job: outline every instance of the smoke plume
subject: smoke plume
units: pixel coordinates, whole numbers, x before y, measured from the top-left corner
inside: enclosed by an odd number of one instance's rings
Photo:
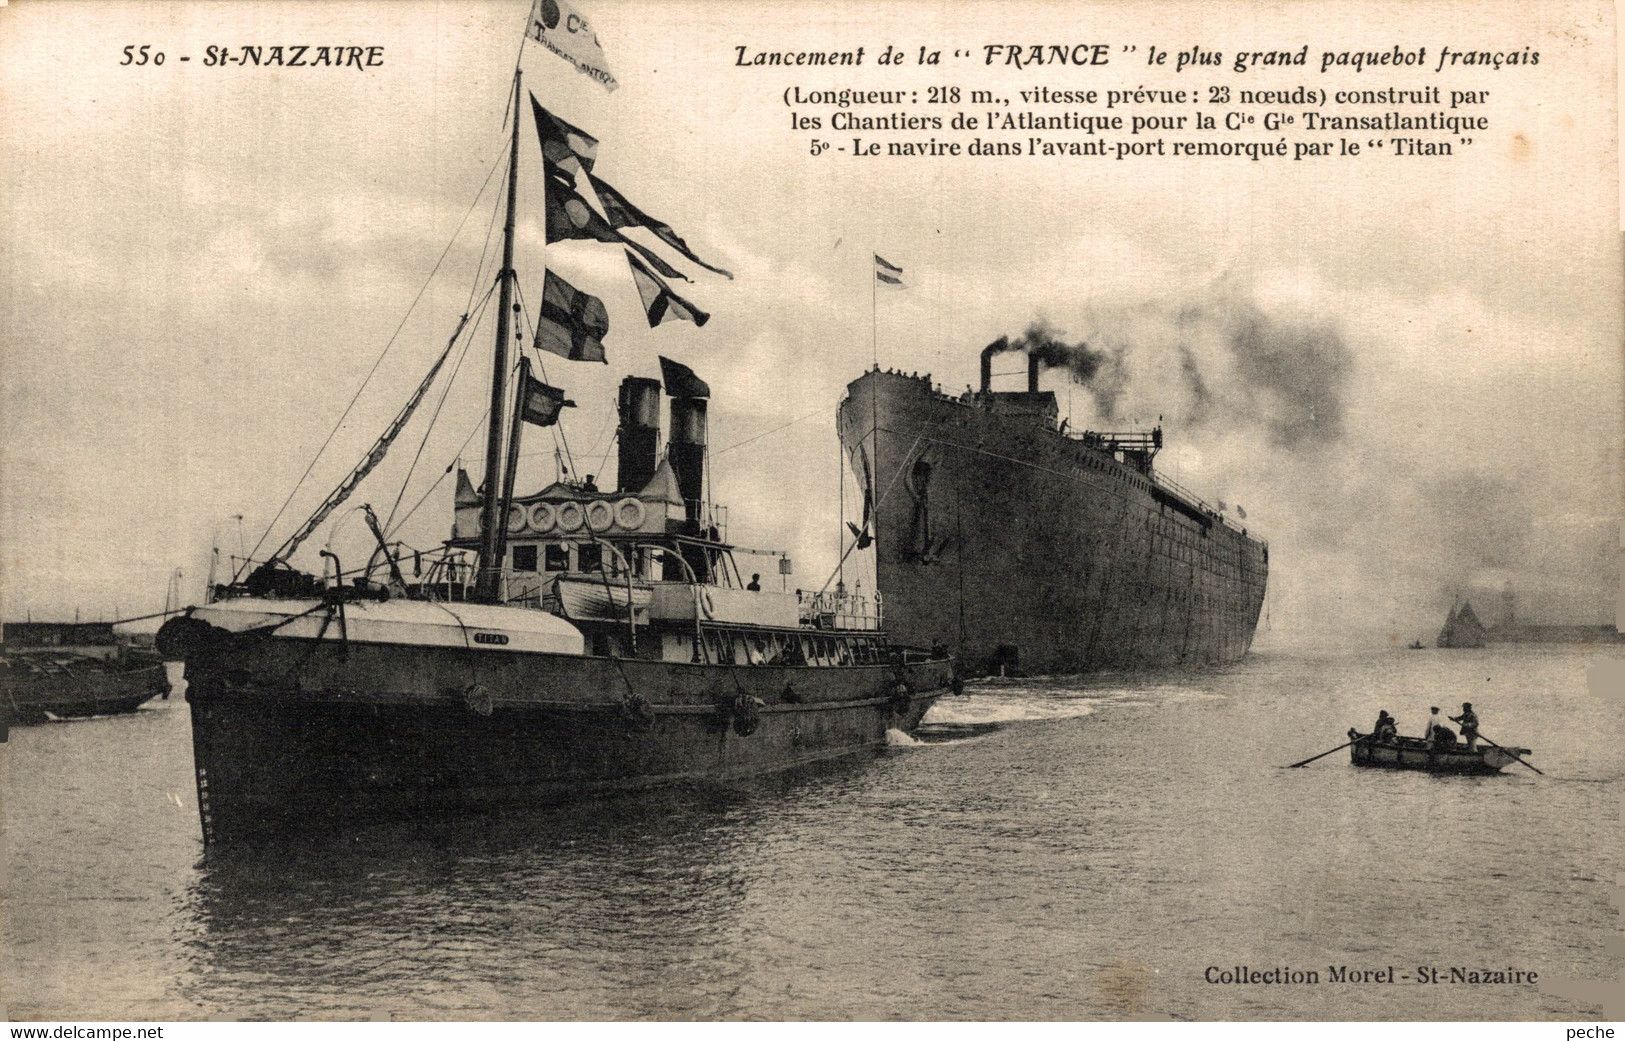
[[[1069,318],[1071,333],[1049,319],[1035,320],[1021,336],[994,341],[1001,348],[1028,353],[1088,393],[1073,403],[1072,428],[1113,429],[1161,417],[1168,440],[1157,467],[1212,502],[1244,503],[1251,519],[1228,515],[1271,540],[1276,624],[1316,632],[1385,630],[1405,641],[1435,632],[1456,595],[1472,596],[1497,618],[1499,592],[1509,583],[1539,620],[1595,623],[1611,616],[1617,496],[1599,493],[1532,439],[1508,436],[1504,417],[1541,408],[1543,429],[1569,426],[1561,388],[1543,388],[1540,401],[1462,367],[1417,365],[1413,359],[1461,349],[1406,343],[1392,325],[1350,313],[1268,303],[1245,287],[1223,284],[1192,299],[1089,308]]]

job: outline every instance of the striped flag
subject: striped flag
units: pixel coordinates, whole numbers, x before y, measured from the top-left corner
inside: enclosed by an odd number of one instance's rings
[[[882,284],[902,288],[904,284],[901,277],[903,273],[901,268],[889,262],[875,253],[874,257],[875,267],[875,279]]]

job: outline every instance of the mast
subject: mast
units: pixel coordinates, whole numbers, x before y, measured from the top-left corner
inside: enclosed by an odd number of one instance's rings
[[[523,397],[530,382],[530,369],[528,359],[522,355],[519,364],[518,386],[516,390],[511,427],[508,436],[506,462],[500,498],[498,503],[500,520],[496,530],[496,542],[495,557],[500,561],[506,557],[507,534],[506,528],[507,514],[511,506],[519,458],[525,413]]]
[[[505,412],[510,310],[512,305],[513,253],[516,207],[521,87],[521,72],[516,68],[511,116],[513,123],[502,267],[499,277],[499,304],[493,365],[491,402],[486,453],[477,597],[484,602],[498,602],[501,581],[503,538],[507,518],[498,514],[503,506],[502,488],[504,416]]]

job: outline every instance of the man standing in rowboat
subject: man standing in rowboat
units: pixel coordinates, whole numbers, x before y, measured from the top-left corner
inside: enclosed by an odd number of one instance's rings
[[[1465,741],[1468,751],[1473,751],[1478,737],[1478,719],[1473,710],[1470,702],[1463,702],[1462,707],[1462,713],[1454,717],[1449,717],[1451,721],[1458,722],[1461,727],[1461,737]]]

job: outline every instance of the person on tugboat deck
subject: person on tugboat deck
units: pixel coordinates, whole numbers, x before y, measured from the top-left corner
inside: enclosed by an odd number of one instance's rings
[[[1379,716],[1373,727],[1372,735],[1375,740],[1382,742],[1391,742],[1397,737],[1397,722],[1384,710],[1379,710]]]
[[[746,587],[747,591],[758,592],[761,590],[759,573],[753,573],[751,580]]]
[[[1468,751],[1473,751],[1478,737],[1478,719],[1473,710],[1470,702],[1463,702],[1462,707],[1462,712],[1459,716],[1449,717],[1451,721],[1458,722],[1461,726],[1461,737],[1465,741]]]

